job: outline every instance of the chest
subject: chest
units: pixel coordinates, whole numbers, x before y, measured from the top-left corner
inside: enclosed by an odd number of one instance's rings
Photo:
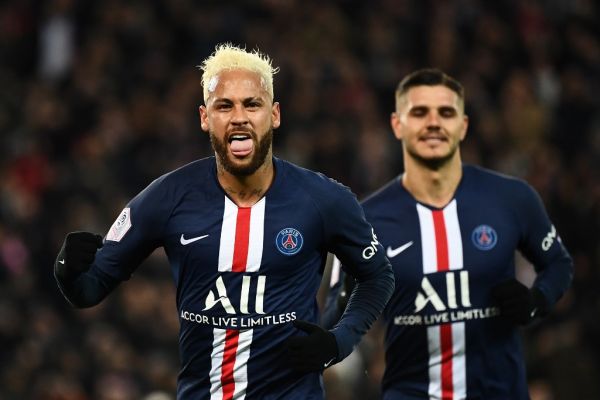
[[[237,206],[225,196],[209,201],[203,200],[201,196],[188,196],[174,211],[165,230],[164,245],[177,278],[184,275],[206,280],[226,272],[253,273],[270,276],[275,279],[279,276],[283,278],[293,274],[296,267],[313,263],[316,257],[321,257],[323,250],[321,246],[323,241],[321,221],[317,212],[308,202],[288,197],[265,197],[252,207],[242,208]]]
[[[448,280],[457,281],[461,279],[468,279],[471,285],[497,281],[514,269],[514,255],[520,239],[519,226],[510,210],[500,204],[491,204],[459,203],[455,200],[442,210],[433,210],[419,204],[413,203],[395,209],[392,213],[376,215],[371,221],[393,267],[396,278],[397,286],[418,287],[425,276],[436,286],[448,286]]]

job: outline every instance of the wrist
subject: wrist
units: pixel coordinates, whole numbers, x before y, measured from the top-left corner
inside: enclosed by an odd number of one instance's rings
[[[541,290],[534,286],[531,290],[531,300],[532,306],[530,311],[530,315],[532,319],[539,317],[543,317],[547,314],[548,310],[548,305],[545,296]]]

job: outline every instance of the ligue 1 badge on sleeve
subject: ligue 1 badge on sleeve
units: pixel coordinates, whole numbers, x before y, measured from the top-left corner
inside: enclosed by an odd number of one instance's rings
[[[110,240],[112,241],[119,242],[124,236],[131,227],[131,215],[130,208],[128,207],[123,209],[123,210],[117,218],[109,230],[106,236],[106,240]]]
[[[278,233],[275,241],[277,249],[283,254],[289,256],[295,255],[299,252],[302,247],[303,243],[303,237],[301,233],[297,230],[293,228],[284,228]]]

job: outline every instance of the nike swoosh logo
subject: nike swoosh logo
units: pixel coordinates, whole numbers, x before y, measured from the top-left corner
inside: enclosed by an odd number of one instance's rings
[[[59,263],[64,265],[65,264],[65,260],[64,259],[62,260],[57,261],[59,262]]]
[[[531,318],[535,317],[535,316],[537,312],[537,307],[535,308],[530,312],[530,316]]]
[[[410,241],[401,246],[397,248],[393,249],[389,246],[387,248],[387,258],[391,258],[395,257],[407,249],[413,244],[413,241]]]
[[[329,360],[329,361],[324,363],[323,368],[326,368],[330,366],[335,359],[335,357]]]
[[[180,243],[183,245],[187,245],[191,243],[205,238],[209,236],[208,234],[200,236],[187,239],[184,238],[184,234],[182,234],[180,238]]]

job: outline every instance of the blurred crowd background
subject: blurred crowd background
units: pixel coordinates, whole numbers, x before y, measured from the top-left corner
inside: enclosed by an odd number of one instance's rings
[[[599,4],[593,0],[454,1],[356,0],[319,1],[265,0],[234,2],[178,0],[132,1],[17,0],[0,2],[0,399],[83,400],[174,399],[178,364],[178,320],[169,268],[162,250],[152,255],[130,281],[120,286],[102,305],[86,310],[73,310],[61,296],[52,277],[53,260],[69,230],[90,230],[104,234],[127,201],[158,176],[195,159],[212,155],[207,135],[200,131],[197,108],[203,102],[198,64],[214,51],[215,44],[226,41],[265,51],[282,70],[275,76],[275,96],[282,108],[282,127],[275,132],[275,155],[325,173],[352,188],[360,199],[402,171],[401,145],[394,140],[389,125],[395,87],[404,74],[421,67],[436,65],[464,83],[471,126],[462,148],[464,160],[524,178],[538,190],[559,233],[575,260],[574,284],[548,319],[523,330],[532,399],[600,399],[600,278],[600,81]],[[383,363],[376,327],[348,362],[324,374],[329,399],[376,399]]]

